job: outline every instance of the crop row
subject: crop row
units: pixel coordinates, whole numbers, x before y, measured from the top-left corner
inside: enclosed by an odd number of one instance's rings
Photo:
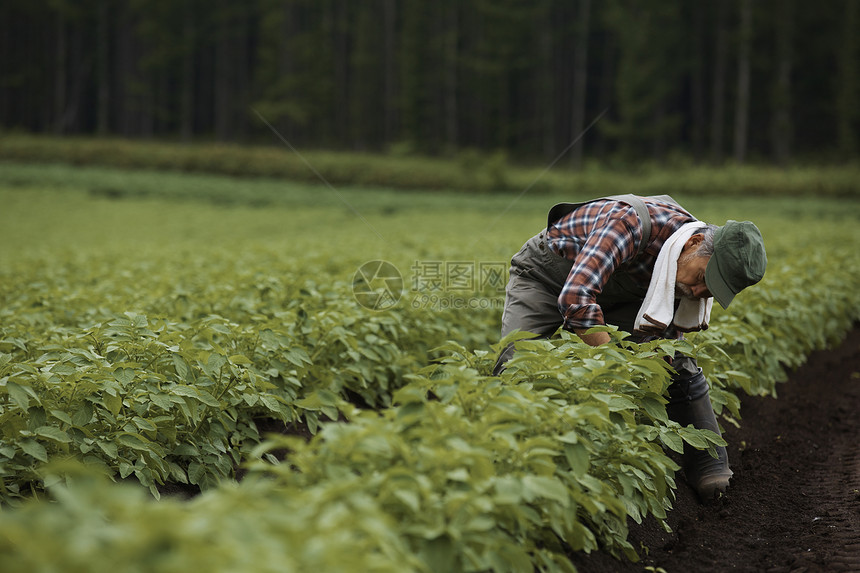
[[[132,284],[125,276],[97,287],[79,279],[80,286],[70,288],[62,271],[57,271],[50,281],[30,281],[22,271],[24,287],[6,293],[0,337],[0,492],[5,502],[26,493],[38,479],[40,463],[70,455],[103,466],[120,478],[134,477],[158,496],[157,486],[169,481],[207,488],[233,475],[248,449],[261,440],[259,422],[274,419],[297,432],[315,433],[321,419],[338,419],[338,405],[346,400],[370,409],[390,405],[391,392],[403,383],[405,375],[428,363],[430,349],[448,339],[452,325],[463,319],[453,312],[406,308],[401,312],[378,312],[361,307],[352,295],[350,283],[338,283],[322,289],[311,280],[263,279],[225,269],[232,277],[218,283],[244,285],[224,291],[203,285],[195,292],[182,288]],[[119,297],[127,306],[141,288],[150,292],[166,291],[146,303],[172,318],[129,312],[114,316],[108,309]],[[90,273],[108,272],[90,259]],[[211,267],[208,278],[217,276]]]
[[[408,376],[408,382],[394,393],[395,406],[374,412],[339,404],[349,423],[326,424],[310,443],[299,437],[276,438],[257,448],[249,474],[239,486],[222,487],[180,509],[173,500],[156,507],[184,523],[187,511],[208,523],[207,504],[254,495],[267,500],[267,511],[299,519],[309,515],[303,536],[281,541],[286,564],[308,553],[306,547],[291,555],[287,551],[300,539],[326,545],[327,570],[379,570],[381,555],[393,558],[382,570],[456,571],[461,570],[569,570],[566,553],[605,545],[634,554],[626,539],[626,516],[639,520],[648,513],[665,518],[676,465],[661,449],[661,444],[679,452],[685,439],[700,446],[721,442],[715,436],[679,427],[667,420],[661,397],[669,378],[664,353],[674,351],[676,344],[625,345],[615,349],[593,349],[569,338],[557,341],[528,342],[502,379],[479,373],[491,367],[491,354],[448,345],[444,361]],[[17,554],[16,565],[40,568],[44,556],[23,549],[29,544],[13,528],[28,526],[42,536],[53,529],[31,521],[47,518],[47,513],[31,502],[3,516],[10,519],[2,525],[5,555]],[[92,509],[101,517],[87,519],[94,539],[110,544],[106,527],[140,527],[131,509],[124,519],[97,501]],[[258,542],[275,543],[268,532],[249,545],[249,555],[232,555],[231,559],[255,559]],[[284,447],[292,452],[284,463],[271,464],[265,454]],[[331,527],[344,528],[338,536],[352,542],[330,545],[325,532]],[[170,534],[145,519],[148,538],[163,539]],[[139,543],[123,535],[112,538],[124,549]],[[57,496],[78,504],[83,501],[74,490]],[[160,555],[147,557],[168,561],[175,558],[169,547]],[[235,512],[262,511],[258,502],[247,509],[236,503]],[[302,560],[295,571],[322,563]],[[300,512],[288,514],[295,503],[303,506]],[[65,474],[65,479],[76,485],[78,478]],[[178,522],[161,521],[172,530]],[[247,513],[237,521],[248,523]],[[260,518],[263,527],[272,518]]]
[[[140,564],[141,570],[180,570],[211,558],[213,570],[235,570],[476,571],[570,570],[568,552],[601,548],[636,555],[626,540],[627,518],[664,517],[673,499],[675,465],[666,450],[681,451],[684,440],[699,448],[722,442],[712,434],[681,427],[666,419],[663,395],[669,374],[662,357],[679,349],[695,353],[709,376],[715,406],[738,416],[736,392],[775,393],[785,368],[799,364],[809,351],[835,341],[858,317],[858,263],[851,248],[830,248],[827,258],[809,247],[773,264],[764,283],[740,297],[727,313],[716,312],[710,329],[686,342],[617,345],[593,349],[567,336],[551,341],[520,341],[520,352],[502,377],[488,376],[496,349],[474,350],[450,343],[432,353],[427,342],[467,337],[472,328],[461,316],[402,310],[376,314],[347,303],[347,285],[333,286],[331,291],[285,289],[268,310],[244,323],[191,310],[181,323],[136,314],[104,320],[82,331],[70,324],[38,336],[24,337],[28,320],[39,330],[40,312],[17,307],[3,335],[0,384],[6,500],[18,497],[24,485],[47,481],[60,504],[27,501],[22,508],[0,513],[0,565],[7,571],[37,570],[60,562],[95,572],[107,564],[95,551]],[[190,502],[148,502],[125,488],[106,488],[77,470],[38,463],[68,457],[89,461],[115,477],[133,476],[153,489],[162,479],[220,486]],[[260,445],[255,420],[266,416],[313,426],[320,415],[349,421],[323,424],[315,438],[276,437]],[[238,486],[224,480],[246,459],[247,476]],[[84,524],[79,538],[57,533],[68,523]],[[200,556],[207,544],[219,547],[210,557]],[[299,294],[303,299],[291,309],[287,300]],[[272,454],[285,451],[286,459],[278,464]]]

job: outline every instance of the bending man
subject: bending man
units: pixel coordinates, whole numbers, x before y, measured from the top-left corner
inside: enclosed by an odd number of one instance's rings
[[[562,203],[549,210],[547,228],[529,240],[512,259],[502,322],[502,336],[518,330],[549,338],[560,326],[579,335],[586,343],[595,346],[611,341],[607,332],[585,333],[591,327],[610,324],[632,334],[633,341],[642,342],[659,338],[682,338],[684,332],[706,329],[714,297],[726,309],[739,291],[761,280],[767,263],[761,234],[752,222],[728,221],[722,228],[700,222],[668,196],[644,197],[621,195],[580,203]],[[708,385],[695,359],[678,354],[674,358],[667,413],[676,422],[720,433],[709,398]],[[725,448],[718,448],[719,460],[708,453],[686,445],[683,463],[687,480],[704,501],[726,490],[731,474]],[[501,353],[493,373],[499,374],[515,350],[511,344]]]

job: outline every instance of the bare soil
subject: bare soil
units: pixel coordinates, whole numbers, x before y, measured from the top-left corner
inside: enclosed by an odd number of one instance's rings
[[[788,381],[777,386],[779,397],[742,397],[740,429],[724,423],[730,463],[735,474],[725,498],[701,505],[680,474],[677,498],[668,520],[673,532],[668,534],[652,519],[640,525],[631,523],[630,539],[635,547],[646,547],[638,564],[616,559],[606,553],[578,554],[571,557],[580,573],[620,573],[662,569],[669,573],[767,572],[772,573],[860,572],[860,372],[860,328],[855,327],[838,349],[812,353],[805,365],[791,374]]]

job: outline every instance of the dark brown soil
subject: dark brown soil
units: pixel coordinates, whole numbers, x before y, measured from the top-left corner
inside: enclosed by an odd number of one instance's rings
[[[574,555],[573,560],[580,573],[643,572],[648,567],[672,573],[766,572],[771,573],[860,572],[860,388],[860,329],[855,328],[837,350],[816,352],[778,388],[779,398],[742,397],[741,429],[725,424],[729,456],[734,475],[726,497],[702,506],[680,476],[677,499],[668,521],[674,533],[666,533],[652,519],[639,526],[632,523],[630,539],[635,547],[646,546],[639,563],[624,562],[602,553]]]

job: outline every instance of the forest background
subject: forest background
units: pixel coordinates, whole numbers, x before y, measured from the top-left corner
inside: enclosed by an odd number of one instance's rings
[[[563,165],[576,169],[590,159],[613,165],[655,160],[661,163],[803,163],[832,164],[855,160],[860,129],[858,1],[842,0],[814,3],[791,0],[603,0],[435,0],[256,0],[244,2],[188,0],[13,0],[0,4],[0,127],[2,131],[201,142],[276,144],[265,121],[298,148],[454,157],[465,152],[499,153],[508,161],[540,164],[564,154]]]

